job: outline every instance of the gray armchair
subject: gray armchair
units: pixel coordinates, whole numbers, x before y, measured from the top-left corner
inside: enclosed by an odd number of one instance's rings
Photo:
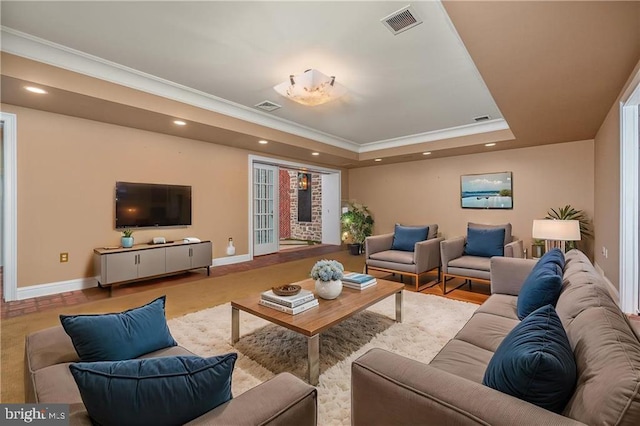
[[[391,233],[368,237],[365,241],[365,271],[376,270],[400,275],[401,281],[404,274],[415,278],[416,291],[419,291],[431,285],[437,284],[440,279],[440,244],[443,238],[438,238],[438,224],[430,224],[427,239],[416,243],[414,251],[391,250],[395,234]],[[420,285],[420,277],[424,274],[438,268],[438,278],[431,282]]]
[[[466,281],[457,287],[458,288],[472,281],[477,281],[490,284],[490,268],[491,262],[490,257],[474,256],[465,254],[466,236],[461,236],[445,240],[440,243],[442,266],[442,274],[441,281],[444,294],[448,293],[446,286],[447,279],[456,278],[462,278]],[[523,258],[523,244],[521,240],[513,241],[512,232],[512,227],[510,223],[502,225],[489,225],[472,223],[468,223],[468,228],[484,229],[501,228],[505,228],[504,251],[504,257],[512,257]]]

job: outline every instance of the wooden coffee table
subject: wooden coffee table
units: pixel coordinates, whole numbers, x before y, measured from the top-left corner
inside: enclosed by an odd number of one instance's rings
[[[308,382],[312,385],[317,385],[319,380],[319,334],[324,331],[372,305],[386,298],[395,294],[395,322],[402,322],[402,292],[405,284],[378,279],[376,285],[361,291],[344,287],[339,297],[333,300],[325,300],[318,297],[319,306],[299,314],[293,315],[259,305],[260,295],[259,293],[246,298],[231,301],[232,311],[232,318],[231,339],[232,345],[238,341],[240,336],[239,323],[239,311],[244,311],[303,335],[307,337],[308,351]],[[294,283],[315,292],[315,281],[310,279]]]

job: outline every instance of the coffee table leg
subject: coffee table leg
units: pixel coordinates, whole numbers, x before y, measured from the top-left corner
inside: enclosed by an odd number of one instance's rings
[[[308,383],[314,386],[317,386],[319,382],[319,335],[317,334],[307,338],[308,346]]]
[[[402,323],[402,310],[403,292],[401,291],[397,293],[396,294],[395,300],[396,302],[395,306],[396,310],[396,322],[401,323]]]
[[[236,308],[232,307],[231,330],[231,343],[232,345],[239,341],[239,310]]]

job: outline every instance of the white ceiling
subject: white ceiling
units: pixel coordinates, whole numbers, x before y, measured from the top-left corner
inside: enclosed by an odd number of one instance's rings
[[[454,129],[465,134],[487,131],[487,124],[475,125],[474,116],[490,115],[493,120],[491,130],[507,127],[498,108],[439,1],[415,1],[410,3],[425,22],[398,35],[392,35],[379,20],[406,5],[406,1],[368,2],[217,2],[21,2],[1,1],[1,22],[5,30],[21,32],[217,97],[226,110],[238,108],[244,118],[262,122],[273,120],[281,127],[284,122],[291,133],[309,135],[310,129],[322,142],[348,146],[357,151],[423,142],[440,138],[440,131]],[[313,107],[303,106],[278,95],[272,87],[309,67],[333,76],[348,89],[348,94],[336,101]],[[282,108],[270,113],[255,110],[254,105],[265,100],[281,104]]]

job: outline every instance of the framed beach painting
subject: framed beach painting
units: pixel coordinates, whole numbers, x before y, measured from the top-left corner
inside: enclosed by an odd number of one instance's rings
[[[475,209],[513,209],[512,186],[512,172],[499,172],[492,173],[465,175],[461,175],[461,207]]]

